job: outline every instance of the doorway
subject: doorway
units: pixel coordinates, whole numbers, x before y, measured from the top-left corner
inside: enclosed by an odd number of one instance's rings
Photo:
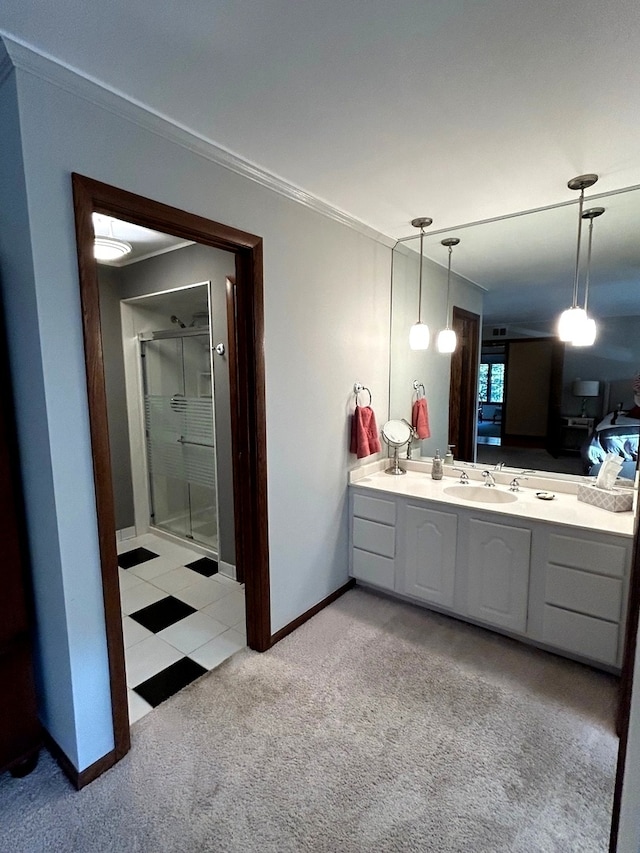
[[[480,329],[480,316],[455,306],[452,313],[452,325],[457,337],[458,345],[451,359],[450,389],[449,398],[449,444],[454,446],[454,453],[457,458],[464,460],[475,460],[475,436],[477,408],[477,394]]]
[[[90,423],[107,640],[111,686],[115,746],[111,763],[120,759],[130,748],[129,724],[116,547],[116,531],[108,431],[97,270],[93,254],[93,212],[110,216],[232,253],[235,261],[235,281],[227,280],[227,298],[234,307],[229,320],[230,346],[234,354],[229,377],[231,412],[232,472],[234,491],[235,544],[237,564],[246,582],[247,645],[260,652],[271,646],[267,526],[265,409],[264,394],[262,276],[262,242],[258,237],[76,174],[72,176],[85,348]]]

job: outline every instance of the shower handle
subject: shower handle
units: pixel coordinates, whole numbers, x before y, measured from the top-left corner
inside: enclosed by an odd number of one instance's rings
[[[220,356],[224,356],[225,352],[225,346],[223,342],[217,344],[214,348],[215,352]]]

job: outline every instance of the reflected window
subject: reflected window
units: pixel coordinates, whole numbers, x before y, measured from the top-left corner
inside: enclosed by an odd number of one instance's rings
[[[504,396],[504,386],[505,364],[492,362],[481,362],[479,370],[479,379],[478,398],[481,403],[495,404],[503,402]]]

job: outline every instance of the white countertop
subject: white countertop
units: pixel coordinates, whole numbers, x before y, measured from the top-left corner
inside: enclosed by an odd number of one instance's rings
[[[445,488],[459,483],[459,476],[457,472],[448,473],[445,466],[445,476],[439,481],[431,479],[430,472],[408,470],[404,475],[396,476],[388,474],[383,470],[373,470],[368,465],[369,470],[353,471],[350,477],[351,485],[355,487],[407,498],[414,498],[442,503],[461,508],[562,525],[625,536],[633,537],[635,516],[632,511],[615,513],[578,501],[575,493],[556,490],[546,482],[542,485],[535,483],[531,485],[526,481],[522,482],[516,500],[510,503],[500,504],[471,501],[449,495],[444,492]],[[553,491],[556,496],[552,501],[539,500],[534,493],[542,489]],[[501,478],[496,473],[497,490],[509,492],[508,483],[500,482]],[[485,487],[473,477],[472,485]]]

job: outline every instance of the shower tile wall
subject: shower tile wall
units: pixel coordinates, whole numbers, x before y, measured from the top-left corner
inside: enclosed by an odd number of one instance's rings
[[[217,573],[217,563],[186,547],[166,540],[153,534],[146,534],[138,538],[118,542],[118,555],[130,722],[135,722],[163,701],[196,678],[217,666],[246,644],[244,586]]]

